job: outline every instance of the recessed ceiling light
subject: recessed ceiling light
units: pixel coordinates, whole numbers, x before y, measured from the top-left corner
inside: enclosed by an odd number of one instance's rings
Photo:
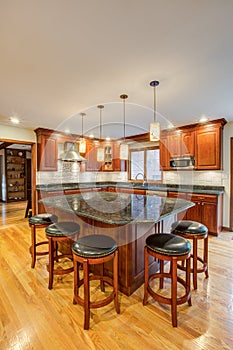
[[[19,124],[19,119],[15,117],[11,117],[10,120],[13,124]]]
[[[208,117],[204,115],[200,117],[199,121],[200,123],[204,123],[208,121]]]
[[[167,127],[169,129],[173,129],[174,127],[175,126],[171,123],[169,123]]]

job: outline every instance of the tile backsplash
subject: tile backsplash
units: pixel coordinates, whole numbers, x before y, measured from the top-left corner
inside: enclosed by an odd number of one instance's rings
[[[37,172],[37,184],[53,184],[66,183],[89,182],[113,181],[119,182],[127,181],[128,177],[127,176],[127,172],[80,172],[80,168],[78,163],[73,163],[65,163],[59,164],[58,171],[54,172],[43,171]]]
[[[128,180],[127,172],[80,172],[79,164],[75,163],[63,163],[56,172],[37,172],[37,184],[47,184],[64,183],[87,182],[93,182],[110,181],[123,182]],[[222,171],[170,171],[163,173],[163,183],[168,184],[183,184],[192,185],[221,186],[225,186],[228,176]]]
[[[163,182],[167,184],[185,184],[213,186],[224,186],[224,181],[226,177],[226,174],[221,171],[174,171],[163,172]]]

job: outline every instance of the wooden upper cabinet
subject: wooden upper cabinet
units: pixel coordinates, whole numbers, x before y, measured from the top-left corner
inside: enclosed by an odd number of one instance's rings
[[[102,163],[97,161],[97,150],[98,148],[96,144],[92,141],[87,140],[86,147],[86,152],[85,157],[88,161],[85,165],[86,171],[100,171],[101,169]]]
[[[57,138],[56,134],[51,131],[47,131],[42,129],[37,129],[35,130],[37,137],[37,170],[40,171],[57,171],[58,147],[57,142]]]
[[[213,125],[209,124],[199,128],[196,132],[196,139],[195,162],[195,168],[199,170],[207,170],[209,169],[214,170],[218,170],[222,168],[221,149],[222,149],[221,145],[222,141],[222,128],[221,124]]]
[[[166,135],[162,136],[161,134],[160,141],[160,166],[161,170],[170,170],[170,155],[168,145],[168,136]]]
[[[195,148],[195,132],[193,131],[182,131],[181,138],[181,152],[182,156],[194,156]]]
[[[113,170],[116,171],[126,171],[127,167],[127,160],[121,160],[120,157],[120,143],[118,142],[114,142],[113,145]]]
[[[225,119],[219,119],[214,121],[206,123],[205,125],[195,124],[182,127],[174,131],[170,131],[166,130],[161,133],[160,148],[160,159],[161,169],[166,170],[171,170],[169,162],[170,158],[185,157],[194,157],[195,161],[195,170],[219,170],[222,166],[222,135],[223,127],[226,123]]]
[[[182,140],[181,132],[182,131],[179,130],[169,133],[168,138],[168,149],[171,158],[176,158],[181,156],[181,138]]]

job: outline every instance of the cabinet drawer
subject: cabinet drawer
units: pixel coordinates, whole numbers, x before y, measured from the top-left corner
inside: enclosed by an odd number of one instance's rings
[[[193,201],[208,202],[213,203],[217,203],[218,199],[218,196],[217,195],[199,194],[191,194],[193,195],[188,195],[187,198],[188,200]]]

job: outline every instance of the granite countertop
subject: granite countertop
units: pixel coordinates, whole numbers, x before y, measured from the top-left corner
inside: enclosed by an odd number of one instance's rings
[[[57,184],[37,185],[36,189],[41,191],[50,192],[80,189],[113,187],[120,188],[139,189],[143,190],[156,191],[166,192],[170,191],[175,192],[180,192],[206,194],[214,194],[218,195],[224,193],[224,187],[222,186],[187,185],[175,184],[160,184],[146,183],[144,186],[142,183],[132,182],[94,182],[90,183],[65,183]]]
[[[155,223],[160,221],[171,215],[172,215],[192,207],[194,203],[181,199],[156,196],[122,193],[99,191],[101,192],[88,192],[79,194],[55,196],[56,197],[47,197],[39,201],[44,205],[62,210],[66,212],[74,213],[78,216],[92,219],[113,225],[122,225],[134,223]]]

